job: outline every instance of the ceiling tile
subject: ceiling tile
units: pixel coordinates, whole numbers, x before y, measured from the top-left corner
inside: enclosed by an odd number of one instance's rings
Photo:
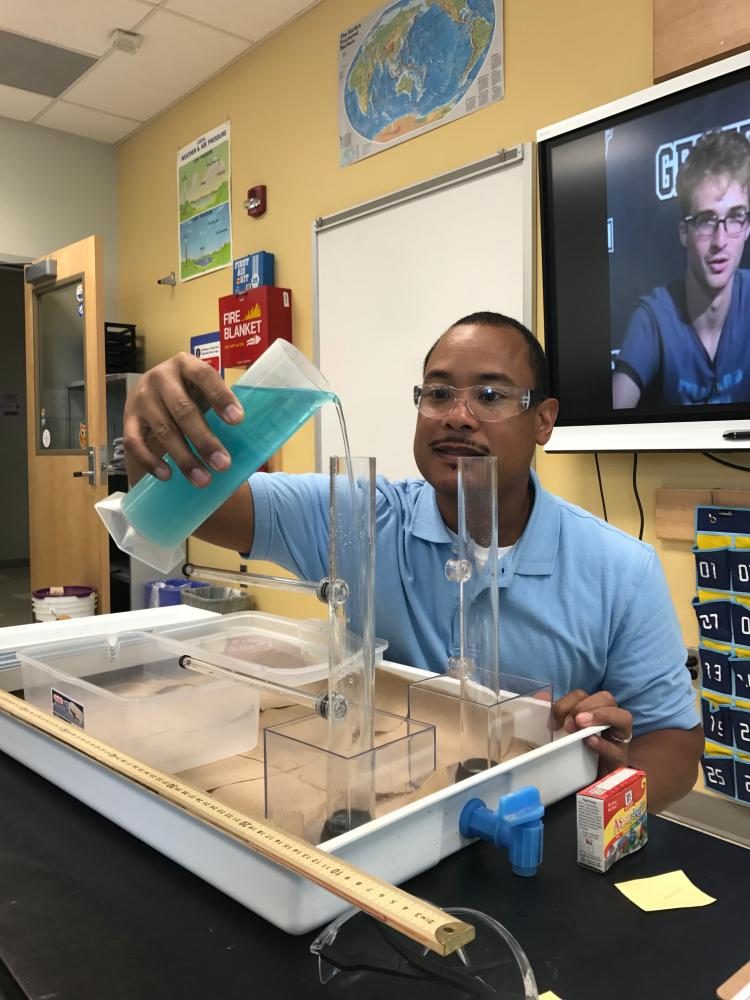
[[[251,40],[260,36],[253,34],[254,9],[261,5],[257,2],[247,2],[247,0],[211,0],[210,6],[203,0],[167,0],[164,6],[169,9],[183,14],[209,25]]]
[[[143,121],[162,110],[216,73],[248,47],[246,42],[158,8],[142,27],[143,42],[136,56],[114,51],[95,65],[83,79],[72,87],[64,96],[71,102]]]
[[[0,30],[0,83],[53,97],[60,94],[84,73],[95,61],[94,57],[89,56],[10,32]]]
[[[250,39],[259,40],[305,10],[315,5],[320,0],[275,0],[271,2],[265,0],[213,0],[209,3],[204,0],[167,0],[165,6],[203,22]]]
[[[136,120],[110,115],[104,112],[78,106],[59,100],[35,120],[36,124],[104,142],[117,142],[142,124]]]
[[[0,116],[25,121],[29,121],[46,106],[50,103],[50,98],[42,95],[0,84]]]
[[[53,44],[98,56],[108,50],[111,44],[111,32],[117,27],[130,30],[147,14],[154,10],[152,4],[138,0],[66,0],[62,3],[58,0],[0,0],[0,25],[3,29],[46,41]]]

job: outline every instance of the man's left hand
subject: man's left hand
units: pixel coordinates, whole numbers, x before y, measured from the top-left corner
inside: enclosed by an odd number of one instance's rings
[[[592,695],[579,688],[567,694],[552,705],[552,713],[556,729],[562,728],[569,733],[592,726],[602,725],[610,727],[604,733],[587,737],[583,742],[599,755],[603,774],[628,763],[629,744],[632,738],[632,714],[618,706],[613,696],[608,691],[600,691]]]

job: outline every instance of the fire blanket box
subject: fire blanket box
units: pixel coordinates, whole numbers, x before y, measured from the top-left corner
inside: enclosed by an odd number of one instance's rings
[[[292,342],[292,295],[290,290],[271,286],[265,286],[237,295],[225,296],[219,299],[219,321],[221,344],[221,364],[222,368],[243,367],[253,364],[274,340],[282,338]]]

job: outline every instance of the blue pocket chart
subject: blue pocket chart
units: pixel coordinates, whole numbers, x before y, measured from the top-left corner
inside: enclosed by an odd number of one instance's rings
[[[729,591],[731,582],[730,565],[730,552],[725,548],[713,550],[708,550],[693,548],[696,567],[696,578],[698,587],[712,590]],[[750,558],[750,549],[747,554]]]
[[[735,760],[735,789],[737,800],[750,805],[750,758],[744,759],[738,757]]]
[[[750,755],[750,710],[737,707],[730,708],[734,745],[736,749]]]
[[[698,625],[701,672],[701,713],[706,744],[702,761],[705,786],[744,805],[750,805],[750,508],[697,506],[695,518],[695,545],[693,549],[695,564],[696,596],[692,601]]]
[[[735,798],[735,762],[731,756],[723,757],[712,757],[705,754],[701,762],[706,786],[721,794]]]
[[[732,603],[728,600],[716,600],[700,602],[696,597],[693,602],[698,624],[699,634],[704,639],[711,640],[715,642],[732,643]]]
[[[750,659],[744,658],[730,658],[730,662],[733,678],[733,693],[735,698],[750,701]]]
[[[700,647],[699,653],[702,675],[702,685],[705,691],[732,696],[734,686],[734,673],[732,664],[737,661],[730,661],[730,655],[704,647]]]
[[[750,647],[750,609],[743,604],[732,602],[731,607],[732,639],[734,645]]]
[[[706,698],[701,698],[702,718],[705,738],[714,743],[729,747],[733,746],[731,706],[719,705]]]
[[[729,586],[734,593],[750,595],[750,549],[734,549],[726,550],[729,569]],[[728,589],[719,586],[715,589]]]

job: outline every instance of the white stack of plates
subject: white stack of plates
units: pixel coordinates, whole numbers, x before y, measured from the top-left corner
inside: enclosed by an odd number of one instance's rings
[[[43,588],[32,593],[32,608],[35,620],[39,622],[47,622],[70,618],[86,617],[96,614],[97,593],[93,588],[86,586],[66,586],[55,588]]]

